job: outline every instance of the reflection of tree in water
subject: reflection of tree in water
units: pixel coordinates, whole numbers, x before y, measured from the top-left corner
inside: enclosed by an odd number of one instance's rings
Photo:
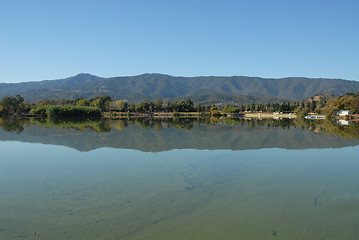
[[[264,127],[271,128],[275,128],[282,127],[283,129],[297,126],[292,120],[288,119],[282,119],[278,120],[270,119],[245,119],[223,118],[224,119],[216,118],[173,118],[165,119],[143,118],[139,118],[134,120],[133,119],[127,120],[128,119],[118,120],[114,120],[115,124],[112,125],[116,126],[121,125],[120,130],[127,126],[136,125],[144,129],[150,129],[156,127],[158,131],[164,128],[169,128],[173,127],[179,129],[183,129],[190,130],[196,125],[224,125],[233,126],[238,125],[242,126],[246,125],[255,128],[260,128]]]
[[[128,121],[123,119],[119,120],[113,121],[111,121],[111,127],[119,130],[122,130],[128,126]]]
[[[221,119],[205,118],[194,119],[188,118],[160,119],[146,118],[148,119],[122,120],[117,121],[123,121],[120,126],[126,127],[132,125],[136,125],[144,129],[150,129],[154,127],[160,132],[163,128],[172,128],[191,130],[194,125],[213,125],[244,126],[246,125],[252,128],[277,128],[288,129],[292,127],[306,129],[318,133],[326,133],[338,135],[344,138],[359,138],[359,124],[355,123],[349,126],[343,126],[337,125],[333,122],[328,120],[326,121],[313,121],[302,119],[297,119],[293,120],[289,119],[248,119],[238,118],[240,119],[228,118]]]
[[[350,139],[354,138],[358,138],[359,140],[359,123],[355,122],[354,123],[348,126],[338,125],[334,122],[330,120],[312,120],[300,119],[296,119],[294,122],[296,126],[305,129],[312,131],[316,133],[329,134],[333,134],[340,137]]]
[[[114,120],[114,122],[120,122],[122,123],[118,123],[122,126],[125,126],[136,125],[144,129],[150,129],[154,127],[159,131],[161,131],[165,126],[165,128],[169,128],[174,127],[174,128],[191,130],[192,129],[194,124],[202,122],[203,121],[198,121],[198,119],[192,119],[176,118],[166,119],[144,118],[137,118],[135,119],[130,119]]]
[[[155,124],[153,120],[154,119],[148,118],[139,118],[135,119],[134,123],[140,127],[143,128],[147,129],[151,128],[155,126]]]
[[[173,119],[173,120],[170,124],[170,126],[172,126],[178,129],[182,129],[191,130],[193,127],[193,125],[195,121],[191,119]]]
[[[0,118],[0,126],[4,131],[9,132],[15,132],[18,134],[19,134],[24,131],[23,123],[24,125],[24,120],[19,119],[15,118],[10,118],[12,119],[6,118],[7,119]]]
[[[91,120],[82,118],[71,118],[41,119],[37,119],[31,118],[30,122],[43,127],[50,128],[71,128],[79,130],[84,130],[89,129],[94,130],[98,132],[110,132],[111,128],[109,120],[101,119],[95,119]]]
[[[0,126],[4,131],[11,132],[21,133],[24,129],[23,125],[32,123],[47,128],[71,128],[79,130],[84,130],[88,129],[97,131],[98,132],[109,132],[114,128],[120,130],[122,130],[130,126],[138,126],[143,129],[149,129],[156,128],[158,132],[166,128],[173,128],[186,130],[190,130],[195,126],[214,126],[218,125],[223,126],[229,126],[233,127],[238,126],[248,126],[252,128],[264,128],[268,129],[273,128],[279,128],[288,129],[292,127],[299,128],[322,134],[333,134],[345,138],[359,138],[359,123],[354,122],[352,125],[348,126],[337,125],[333,121],[325,120],[315,121],[298,118],[294,120],[288,119],[260,119],[226,118],[222,119],[204,118],[171,118],[165,119],[147,118],[125,119],[117,120],[97,119],[93,120],[77,118],[53,119],[30,119],[30,120],[14,118],[0,118]]]
[[[323,121],[323,122],[321,125],[322,128],[326,130],[324,131],[327,133],[333,134],[340,137],[349,139],[354,138],[358,138],[359,140],[359,124],[358,122],[354,122],[354,123],[348,126],[338,125],[331,121]]]

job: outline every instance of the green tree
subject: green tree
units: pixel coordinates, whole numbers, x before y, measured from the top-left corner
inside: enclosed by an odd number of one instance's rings
[[[193,102],[189,99],[185,100],[179,100],[175,102],[172,106],[173,111],[181,112],[185,112],[194,111],[194,109]]]
[[[140,111],[147,112],[152,112],[154,109],[155,104],[153,102],[149,101],[142,101],[142,102],[136,105],[135,110],[138,112],[142,112]]]
[[[240,108],[240,112],[245,112],[246,110],[246,109],[245,105],[241,105]]]
[[[79,99],[76,104],[79,106],[89,106],[89,102],[87,100],[83,99]]]
[[[3,108],[3,112],[6,114],[12,114],[20,112],[23,110],[23,104],[24,98],[19,95],[8,97],[4,97],[0,103],[0,104]]]
[[[119,100],[115,102],[115,104],[116,108],[120,111],[126,111],[127,109],[127,102],[124,102],[123,100]]]
[[[96,99],[92,102],[92,105],[99,108],[102,111],[107,111],[109,110],[110,100],[111,102],[111,97],[107,96],[103,96],[101,97],[100,97]]]
[[[254,101],[250,106],[250,111],[253,111],[251,112],[255,111],[256,107]]]
[[[167,112],[172,112],[173,110],[173,104],[172,106],[171,102],[168,101],[166,105],[165,110]]]
[[[163,102],[161,98],[157,98],[155,106],[156,110],[159,111],[163,108],[162,107]]]
[[[0,116],[3,115],[7,114],[6,113],[6,112],[4,107],[0,105]]]
[[[313,112],[316,108],[317,104],[316,105],[316,101],[312,101],[311,107],[310,110],[311,111]]]

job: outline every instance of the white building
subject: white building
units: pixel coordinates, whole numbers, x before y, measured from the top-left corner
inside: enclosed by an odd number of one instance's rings
[[[353,114],[350,110],[341,110],[337,112],[337,115],[340,116],[349,116]]]

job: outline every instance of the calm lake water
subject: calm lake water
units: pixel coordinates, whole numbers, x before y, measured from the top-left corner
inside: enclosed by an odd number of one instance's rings
[[[300,125],[291,121],[248,121],[225,123],[188,122],[179,124],[171,122],[154,122],[149,124],[114,121],[104,123],[81,125],[43,127],[39,122],[23,122],[0,128],[0,239],[152,239],[345,239],[358,239],[359,231],[359,140],[355,134],[357,126],[318,125],[308,121]],[[353,136],[347,136],[348,129],[352,132]]]

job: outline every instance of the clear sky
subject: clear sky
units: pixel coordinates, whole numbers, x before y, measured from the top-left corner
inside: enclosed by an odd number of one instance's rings
[[[359,80],[359,0],[353,0],[170,0],[4,0],[0,0],[0,82],[18,82],[64,78],[84,72],[103,77],[136,75],[146,73],[160,73],[178,76],[201,76],[205,75],[228,76],[238,75],[247,76],[272,77],[276,78],[294,76],[336,78]]]

